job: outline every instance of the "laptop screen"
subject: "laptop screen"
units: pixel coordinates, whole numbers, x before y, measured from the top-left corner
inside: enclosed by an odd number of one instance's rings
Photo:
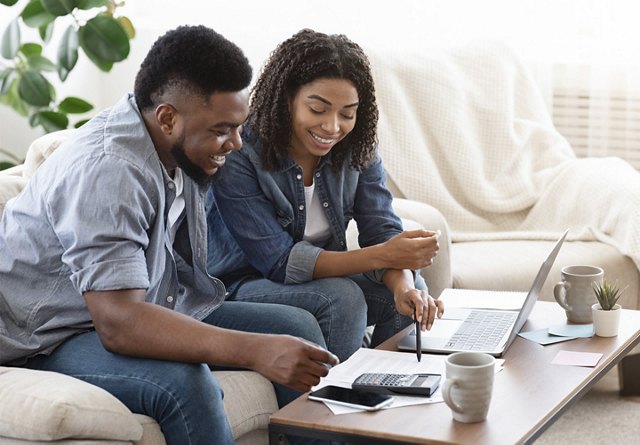
[[[553,249],[544,261],[535,278],[532,286],[527,296],[515,322],[515,324],[507,344],[519,333],[527,320],[537,300],[540,292],[561,247],[569,230],[568,228],[559,239]]]

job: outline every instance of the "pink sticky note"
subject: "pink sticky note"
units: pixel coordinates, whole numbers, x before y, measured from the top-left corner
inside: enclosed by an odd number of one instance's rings
[[[603,354],[599,353],[594,353],[560,350],[551,363],[561,365],[580,366],[593,367],[597,365]]]

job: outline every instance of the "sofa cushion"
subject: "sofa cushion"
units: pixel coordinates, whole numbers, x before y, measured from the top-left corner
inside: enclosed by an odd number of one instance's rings
[[[26,185],[27,179],[20,176],[6,175],[0,175],[0,219],[1,217],[5,206],[8,200],[14,197],[19,194]]]
[[[26,178],[30,178],[35,172],[38,167],[68,138],[74,130],[72,129],[68,129],[47,134],[37,139],[32,143],[27,152],[24,164],[24,169],[23,174]]]
[[[536,241],[514,240],[512,241],[485,241],[452,243],[451,250],[454,288],[463,288],[520,291],[528,291],[541,264],[553,247],[554,241]],[[560,278],[560,271],[563,266],[579,264],[599,266],[603,268],[608,279],[618,283],[623,287],[628,286],[619,302],[627,309],[636,309],[640,308],[638,293],[640,286],[640,276],[632,260],[628,257],[622,255],[613,247],[603,243],[586,241],[574,241],[564,243],[546,280],[539,298],[545,301],[554,301],[553,288]]]
[[[0,436],[35,441],[49,441],[75,438],[80,439],[127,441],[139,440],[142,435],[142,427],[129,410],[117,399],[102,389],[78,379],[61,374],[50,372],[0,366]]]
[[[224,393],[224,405],[234,437],[237,441],[245,435],[251,433],[255,430],[262,430],[266,438],[270,415],[279,409],[272,383],[257,372],[249,371],[217,371],[213,374],[219,381]]]

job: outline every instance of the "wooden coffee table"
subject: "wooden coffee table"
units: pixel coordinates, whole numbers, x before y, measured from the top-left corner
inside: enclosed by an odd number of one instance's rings
[[[321,403],[308,400],[305,394],[271,416],[269,428],[271,445],[278,444],[282,435],[291,435],[358,444],[508,444],[531,443],[628,353],[640,340],[640,311],[623,310],[619,335],[611,338],[585,338],[544,346],[518,337],[504,356],[504,369],[496,375],[492,400],[487,421],[474,424],[463,424],[453,420],[449,408],[443,403],[411,406],[364,413],[335,415]],[[538,301],[523,331],[545,328],[566,322],[565,311],[554,303]],[[551,361],[560,350],[565,350],[602,353],[603,357],[595,368],[586,367],[551,365]],[[380,349],[395,350],[399,334],[380,345]],[[428,360],[430,355],[423,355],[422,360]]]

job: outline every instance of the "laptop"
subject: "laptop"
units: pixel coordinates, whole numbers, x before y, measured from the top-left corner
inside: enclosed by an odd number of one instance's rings
[[[558,240],[549,254],[542,264],[528,293],[522,292],[509,292],[524,302],[518,310],[502,310],[458,307],[445,309],[444,319],[436,319],[430,331],[421,332],[421,348],[423,352],[432,353],[451,353],[461,351],[474,351],[483,352],[499,357],[504,354],[526,322],[538,298],[540,292],[568,232],[568,228]],[[416,351],[416,332],[413,328],[398,342],[398,349]],[[482,291],[466,290],[471,296],[475,293],[486,295],[495,293],[491,291]]]

